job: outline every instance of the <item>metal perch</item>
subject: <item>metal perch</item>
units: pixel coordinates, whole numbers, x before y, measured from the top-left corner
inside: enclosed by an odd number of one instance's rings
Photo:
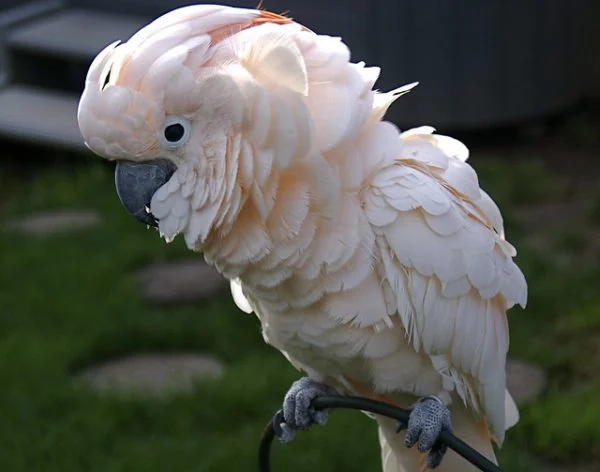
[[[410,410],[395,407],[382,402],[375,401],[360,397],[346,396],[324,396],[315,398],[312,405],[316,410],[342,408],[365,411],[395,419],[407,423],[409,418]],[[501,472],[501,469],[457,437],[451,433],[443,431],[440,436],[440,440],[444,442],[448,447],[485,472]],[[259,447],[259,472],[271,472],[270,461],[271,447],[275,434],[270,420],[263,433]]]

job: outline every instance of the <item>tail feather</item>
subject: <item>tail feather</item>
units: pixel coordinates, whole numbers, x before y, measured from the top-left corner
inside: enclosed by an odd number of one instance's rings
[[[378,428],[379,439],[381,450],[381,456],[382,468],[383,472],[407,472],[396,458],[393,450],[390,445],[385,438],[385,436],[382,427]]]
[[[379,429],[379,436],[381,448],[382,468],[383,472],[423,472],[427,471],[426,455],[418,452],[415,447],[408,449],[403,445],[404,433],[395,433],[395,422],[386,418],[378,417]],[[495,464],[497,464],[491,434],[484,422],[475,422],[471,413],[455,404],[453,408],[453,421],[454,433],[464,441]],[[479,472],[478,468],[467,461],[452,450],[448,450],[441,465],[435,470],[441,472]]]
[[[510,394],[508,390],[506,390],[505,402],[506,428],[507,430],[517,424],[520,418],[519,412],[516,404],[514,400]]]
[[[378,433],[381,451],[382,472],[426,472],[427,468],[427,454],[422,454],[414,447],[409,449],[404,446],[404,440],[405,432],[396,433],[397,423],[394,419],[368,413],[368,416],[376,420],[379,426]],[[497,465],[493,443],[496,442],[485,420],[477,420],[472,411],[468,410],[462,402],[454,401],[452,407],[452,423],[455,434],[489,460]],[[397,406],[407,407],[411,402],[397,396],[393,398],[386,395],[373,393],[370,389],[350,378],[344,377],[343,384],[355,394]],[[452,450],[448,450],[441,464],[435,471],[442,472],[480,472],[480,469],[472,464]],[[516,424],[519,419],[519,413],[516,405],[509,392],[505,390],[506,425],[507,429]]]

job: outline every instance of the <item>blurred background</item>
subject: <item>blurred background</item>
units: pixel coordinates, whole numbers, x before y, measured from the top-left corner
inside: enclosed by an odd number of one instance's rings
[[[277,408],[291,382],[300,376],[278,352],[263,344],[257,321],[234,308],[226,283],[178,240],[169,246],[129,216],[119,205],[113,186],[112,167],[85,150],[76,125],[76,107],[90,61],[109,42],[126,39],[148,21],[173,8],[192,3],[169,0],[43,0],[31,2],[0,0],[0,459],[0,470],[10,472],[224,471],[255,470],[256,450],[263,426]],[[351,48],[354,60],[383,66],[378,88],[386,90],[418,79],[420,86],[391,109],[388,117],[402,128],[428,124],[463,140],[471,149],[471,161],[483,185],[504,212],[508,239],[519,248],[518,262],[528,278],[530,292],[528,309],[510,311],[511,337],[509,388],[521,407],[521,421],[510,433],[500,456],[503,471],[588,472],[600,470],[600,92],[600,0],[466,0],[462,1],[392,0],[266,0],[264,8],[286,13],[317,32],[341,36]],[[375,426],[359,413],[337,411],[328,424],[301,435],[290,446],[275,445],[274,468],[291,472],[380,470]],[[227,3],[255,8],[256,0]]]

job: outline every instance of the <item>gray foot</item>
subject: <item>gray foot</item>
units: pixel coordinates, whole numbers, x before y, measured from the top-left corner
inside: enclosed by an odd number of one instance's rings
[[[322,425],[326,423],[329,412],[325,410],[316,411],[311,405],[312,400],[319,396],[337,395],[334,389],[307,377],[304,377],[294,382],[284,397],[283,408],[275,416],[272,421],[274,432],[281,442],[285,443],[291,441],[294,437],[297,430],[302,430],[307,429],[314,423]]]
[[[448,408],[437,396],[429,396],[423,398],[412,406],[408,425],[401,423],[398,427],[397,432],[407,428],[405,439],[405,446],[410,448],[418,443],[417,449],[423,453],[429,451],[427,460],[429,469],[433,469],[439,466],[447,449],[446,445],[437,439],[442,431],[452,432],[451,416]]]

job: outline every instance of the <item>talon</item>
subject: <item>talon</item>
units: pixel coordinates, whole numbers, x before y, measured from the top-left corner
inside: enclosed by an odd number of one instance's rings
[[[284,398],[282,410],[278,411],[272,421],[274,431],[277,437],[283,442],[287,442],[293,439],[296,431],[300,429],[307,429],[314,423],[322,425],[326,423],[329,412],[325,410],[316,411],[312,406],[312,402],[316,397],[337,394],[333,389],[325,385],[321,384],[310,378],[304,377],[293,383]]]
[[[398,430],[400,431],[406,427],[407,431],[404,439],[406,447],[410,448],[417,444],[417,449],[422,453],[429,451],[428,458],[428,467],[432,469],[439,466],[448,447],[438,439],[442,431],[452,431],[451,418],[450,411],[440,398],[433,396],[429,396],[421,399],[412,406],[408,425],[398,424]]]
[[[295,430],[289,427],[285,422],[283,414],[283,410],[278,410],[273,417],[271,421],[272,428],[275,435],[281,443],[286,443],[292,440],[295,436]]]
[[[437,441],[432,448],[428,456],[427,461],[429,469],[434,469],[438,467],[441,463],[444,456],[447,450],[447,445],[441,441]]]
[[[274,433],[277,437],[281,437],[282,433],[283,435],[283,431],[282,424],[284,423],[283,412],[281,409],[276,412],[271,421],[271,423]]]
[[[397,424],[395,431],[397,433],[399,433],[407,428],[407,424],[403,421],[398,421]]]

